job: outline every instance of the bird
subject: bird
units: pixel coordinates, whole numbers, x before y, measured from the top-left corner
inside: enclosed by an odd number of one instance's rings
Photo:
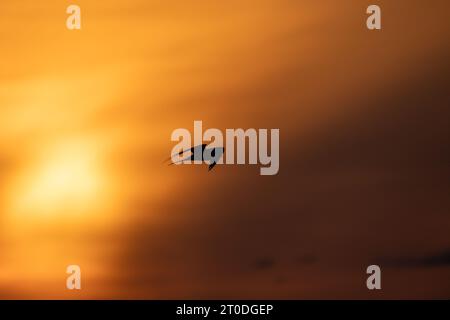
[[[217,147],[207,148],[207,144],[202,144],[193,147],[189,149],[180,151],[179,153],[173,155],[164,162],[166,162],[173,159],[174,156],[183,157],[189,152],[192,154],[186,158],[174,162],[173,161],[168,165],[172,165],[177,163],[181,163],[187,160],[195,161],[197,160],[202,161],[209,164],[208,171],[211,171],[215,166],[224,153],[225,148],[221,147]]]

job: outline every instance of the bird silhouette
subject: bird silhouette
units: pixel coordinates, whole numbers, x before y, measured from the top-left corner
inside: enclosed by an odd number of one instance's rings
[[[194,161],[198,160],[209,164],[208,171],[212,170],[214,168],[218,161],[222,156],[224,152],[224,147],[217,147],[207,148],[207,144],[201,144],[203,145],[198,145],[186,150],[183,150],[176,154],[174,154],[166,160],[166,162],[170,160],[176,155],[179,157],[183,157],[191,151],[191,155],[185,158],[175,162],[172,161],[169,165],[172,165],[178,163],[183,162],[187,160]]]

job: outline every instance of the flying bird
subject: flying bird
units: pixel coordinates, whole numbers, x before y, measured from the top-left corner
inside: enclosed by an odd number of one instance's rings
[[[207,148],[207,144],[201,144],[203,145],[198,145],[186,150],[183,150],[176,154],[174,154],[169,158],[166,161],[172,160],[174,156],[182,157],[186,156],[187,157],[178,161],[174,162],[173,161],[168,165],[172,165],[178,163],[183,162],[187,160],[194,161],[198,160],[209,164],[208,171],[212,170],[222,156],[224,152],[224,147],[217,147]],[[187,156],[188,153],[191,152],[191,156]]]

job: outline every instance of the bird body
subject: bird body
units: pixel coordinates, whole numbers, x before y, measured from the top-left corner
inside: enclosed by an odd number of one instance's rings
[[[207,144],[201,144],[186,150],[183,150],[178,153],[173,154],[170,158],[165,161],[171,160],[172,162],[169,165],[177,164],[194,161],[199,161],[204,162],[208,164],[208,171],[212,170],[224,153],[224,147],[215,147],[207,148]],[[183,157],[185,158],[173,162],[174,157],[180,158]]]

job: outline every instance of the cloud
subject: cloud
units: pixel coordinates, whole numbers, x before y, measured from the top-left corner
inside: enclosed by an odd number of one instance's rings
[[[256,270],[264,270],[273,268],[276,264],[276,263],[275,259],[268,257],[264,258],[261,258],[255,261],[253,265]]]
[[[380,259],[385,264],[396,267],[415,268],[424,267],[428,268],[429,267],[450,267],[450,247],[449,249],[432,254],[419,257],[414,257],[392,258],[386,258]]]

